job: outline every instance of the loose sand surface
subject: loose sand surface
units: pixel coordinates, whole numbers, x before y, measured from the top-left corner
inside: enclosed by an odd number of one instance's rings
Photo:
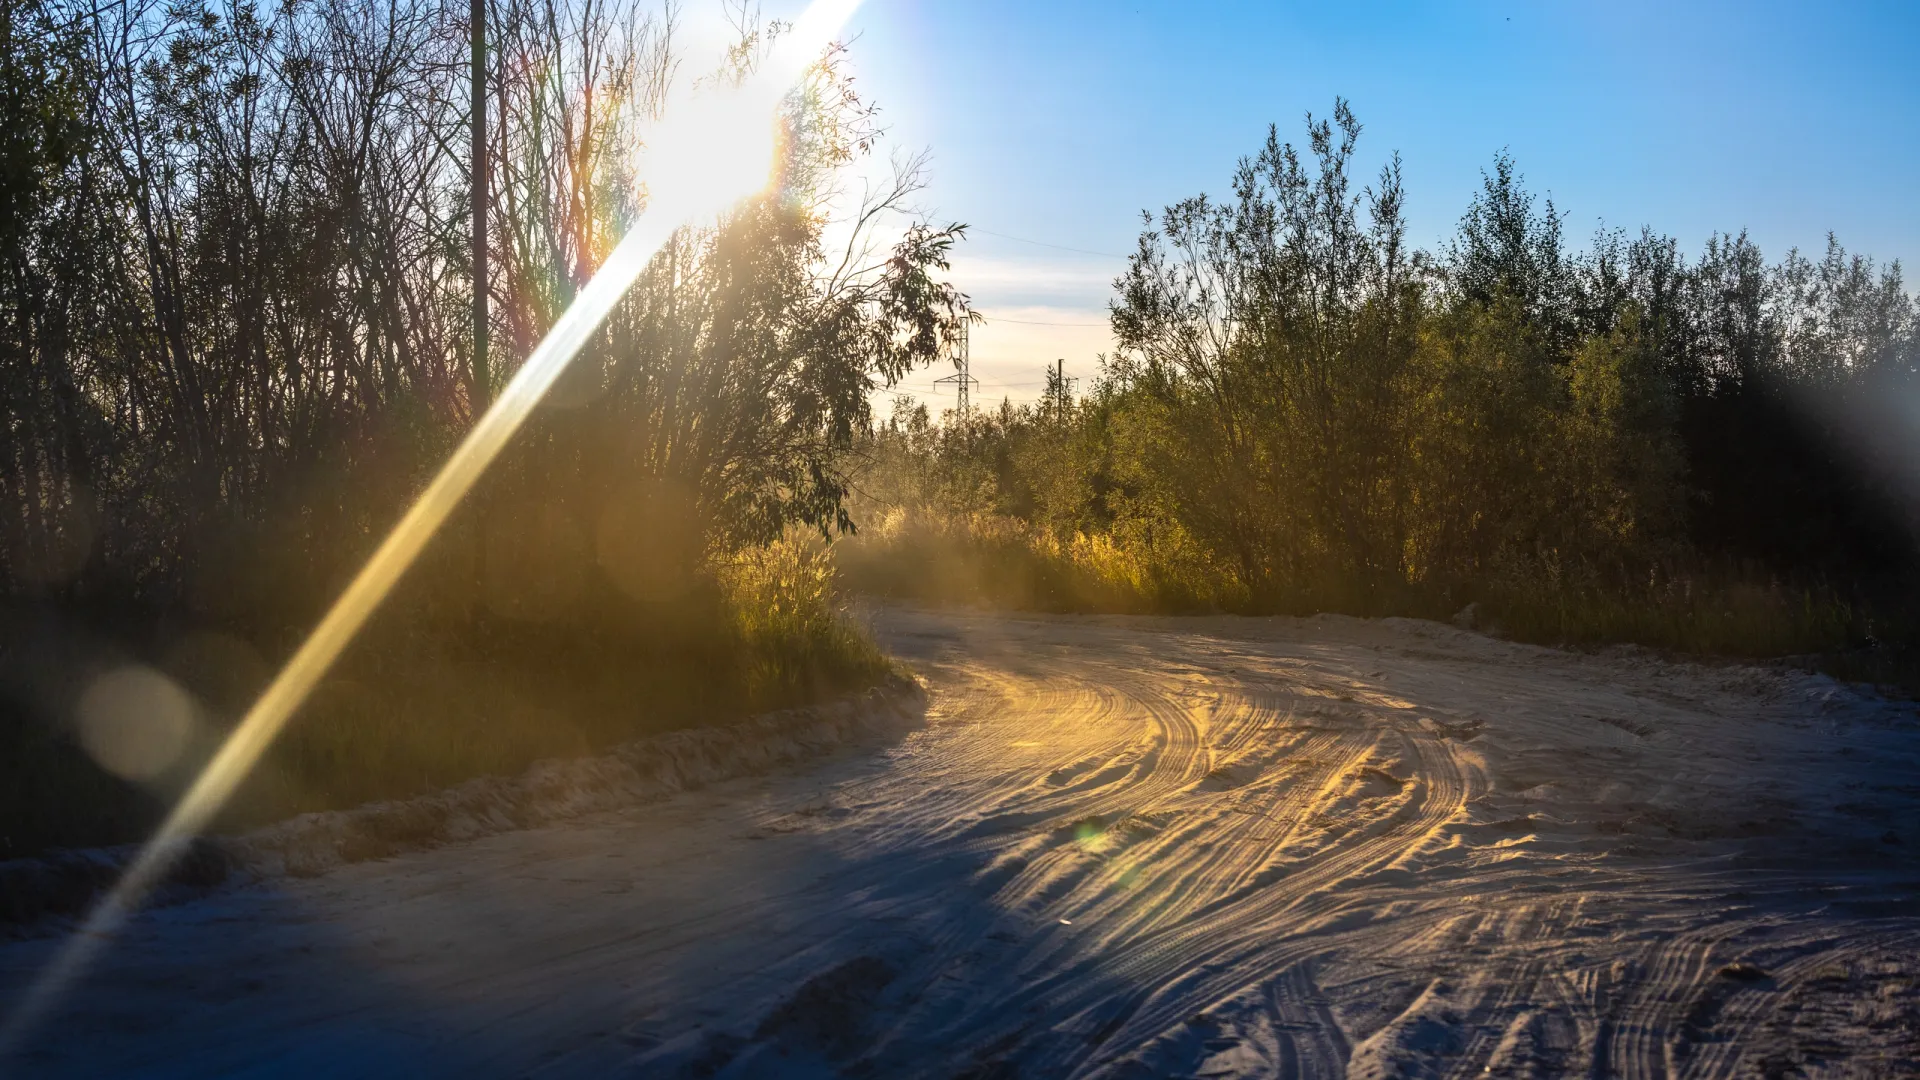
[[[13,1069],[25,1075],[702,1077],[1920,1076],[1920,720],[1912,704],[1881,700],[1816,676],[1665,662],[1635,651],[1572,655],[1406,620],[1046,618],[880,610],[874,629],[930,690],[924,724],[813,763],[545,827],[237,887],[141,915]],[[0,1002],[13,995],[60,942],[52,933],[0,945]]]

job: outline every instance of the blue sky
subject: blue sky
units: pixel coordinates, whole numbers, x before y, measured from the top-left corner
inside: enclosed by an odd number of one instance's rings
[[[1236,160],[1256,147],[1270,122],[1299,142],[1305,113],[1325,114],[1344,95],[1365,125],[1359,156],[1369,175],[1396,149],[1403,157],[1413,239],[1430,246],[1450,231],[1496,151],[1509,148],[1532,189],[1551,194],[1580,242],[1601,224],[1656,227],[1696,250],[1711,232],[1748,229],[1770,256],[1823,246],[1829,229],[1854,251],[1920,263],[1920,3],[1743,3],[1435,4],[869,0],[856,16],[852,60],[861,88],[882,107],[892,146],[932,151],[928,210],[976,227],[955,273],[992,322],[975,336],[974,364],[989,396],[1035,397],[1045,364],[1064,356],[1070,374],[1091,375],[1096,352],[1109,348],[1103,309],[1121,259],[1060,249],[1122,254],[1133,248],[1141,212],[1198,192],[1223,193]]]

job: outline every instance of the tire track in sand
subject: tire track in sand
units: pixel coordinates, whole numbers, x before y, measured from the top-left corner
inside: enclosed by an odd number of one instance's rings
[[[1499,760],[1446,732],[1490,712],[1543,749],[1561,743],[1571,766],[1644,746],[1648,737],[1605,717],[1632,696],[1572,664],[1546,674],[1429,655],[1409,682],[1448,683],[1451,693],[1416,695],[1366,678],[1392,662],[1378,646],[1264,656],[1231,640],[1186,636],[1121,665],[1103,659],[1101,638],[1126,636],[1101,626],[1080,638],[1087,655],[1049,655],[1046,682],[1082,681],[1082,698],[1106,692],[1100,721],[1144,734],[1159,754],[1120,774],[1073,761],[1074,776],[1102,775],[1092,792],[1067,784],[1021,803],[1028,854],[986,902],[1042,926],[1058,914],[1073,930],[1045,930],[999,974],[981,976],[969,991],[998,1005],[924,1029],[900,1023],[901,1043],[997,1047],[990,1060],[1035,1074],[1339,1075],[1351,1067],[1381,1075],[1730,1075],[1731,1059],[1688,1029],[1691,1002],[1720,965],[1711,944],[1662,917],[1652,945],[1631,934],[1595,938],[1585,900],[1554,895],[1616,889],[1624,907],[1697,903],[1699,923],[1725,923],[1697,894],[1717,888],[1709,880],[1622,864],[1615,874],[1591,831],[1561,839],[1551,812],[1482,824],[1500,798]],[[1402,968],[1347,983],[1376,990],[1390,984],[1405,1003],[1382,1019],[1330,1000],[1313,975],[1357,963]],[[1484,931],[1462,955],[1435,948],[1414,963],[1388,949],[1450,924],[1464,907]],[[1030,725],[1061,700],[1009,689],[1002,724]],[[1718,1014],[1731,1031],[1765,1023],[1750,994]],[[1591,703],[1573,709],[1550,704],[1568,691]],[[1654,706],[1662,720],[1685,704],[1670,696]],[[1688,719],[1726,722],[1703,703]],[[899,1062],[882,1047],[870,1061]]]
[[[102,979],[105,1021],[69,1046],[76,1075],[166,1059],[186,1073],[283,1060],[300,1037],[350,1049],[353,1031],[374,1032],[390,1076],[446,1068],[449,1053],[468,1053],[476,1075],[775,1077],[1671,1077],[1920,1075],[1920,728],[1911,705],[1877,701],[1811,676],[1554,652],[1402,620],[1041,618],[883,611],[877,630],[929,683],[926,725],[871,752],[556,830],[511,834],[281,887],[297,902],[267,945],[220,952],[274,915],[144,920]],[[358,995],[330,1004],[309,977],[273,1011],[160,979],[159,940],[191,957],[295,956],[308,924],[336,926],[382,977],[443,1008],[399,1023]],[[138,1044],[120,1018],[148,1013],[200,1019],[149,1027]],[[424,1057],[394,1053],[415,1037]]]

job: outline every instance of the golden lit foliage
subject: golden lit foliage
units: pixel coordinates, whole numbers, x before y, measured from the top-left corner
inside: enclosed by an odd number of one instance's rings
[[[1498,157],[1452,239],[1433,254],[1406,248],[1398,160],[1358,191],[1351,175],[1359,124],[1342,102],[1298,150],[1273,135],[1236,170],[1229,199],[1184,199],[1151,220],[1111,302],[1118,350],[1084,399],[933,419],[904,406],[862,448],[860,535],[840,547],[842,566],[859,587],[897,596],[1071,610],[1225,610],[1452,616],[1474,602],[1482,623],[1542,641],[1622,641],[1754,655],[1832,650],[1908,627],[1920,523],[1900,483],[1912,470],[1888,456],[1915,428],[1875,402],[1909,399],[1920,373],[1920,321],[1897,273],[1831,247],[1818,263],[1794,254],[1769,267],[1746,237],[1715,238],[1693,264],[1666,237],[1602,232],[1584,253],[1565,249],[1559,212],[1526,192],[1510,158]],[[1846,417],[1877,418],[1879,450]]]

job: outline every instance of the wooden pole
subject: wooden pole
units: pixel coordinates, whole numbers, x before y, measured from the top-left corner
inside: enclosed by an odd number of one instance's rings
[[[473,294],[472,298],[473,348],[468,387],[472,421],[477,422],[491,404],[489,353],[488,197],[489,173],[487,138],[486,36],[487,0],[471,0],[470,26],[471,220]]]

